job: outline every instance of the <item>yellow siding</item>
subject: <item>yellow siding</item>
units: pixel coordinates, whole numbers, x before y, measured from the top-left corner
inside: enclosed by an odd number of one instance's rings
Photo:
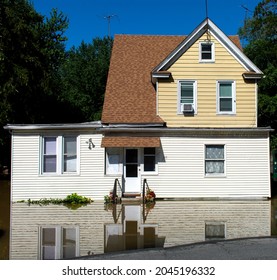
[[[207,35],[204,35],[189,49],[168,69],[172,74],[172,80],[164,81],[160,80],[158,84],[158,113],[167,123],[168,127],[256,127],[256,105],[255,82],[245,82],[241,74],[247,71],[216,39],[212,37],[215,47],[215,63],[203,63],[199,62],[199,42],[204,40]],[[197,114],[193,116],[177,115],[177,85],[178,81],[184,79],[197,80]],[[218,115],[216,109],[216,80],[234,80],[236,83],[236,115]]]

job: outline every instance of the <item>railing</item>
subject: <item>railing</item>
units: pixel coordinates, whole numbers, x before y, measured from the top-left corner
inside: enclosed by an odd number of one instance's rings
[[[118,198],[117,191],[118,188],[116,187],[119,187],[121,191],[121,197],[122,195],[122,188],[120,183],[117,177],[114,182],[113,193],[113,198],[115,202],[116,202]]]
[[[145,203],[146,189],[149,190],[149,185],[148,187],[147,179],[144,179],[143,182],[143,190],[142,197],[143,203]]]

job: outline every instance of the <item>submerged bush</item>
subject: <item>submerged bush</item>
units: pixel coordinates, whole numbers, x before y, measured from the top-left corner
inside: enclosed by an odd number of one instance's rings
[[[71,209],[76,209],[80,207],[91,203],[93,200],[89,198],[82,196],[81,196],[76,193],[71,193],[73,194],[69,195],[64,199],[51,199],[53,198],[48,199],[44,198],[45,199],[33,200],[29,199],[27,200],[28,205],[35,204],[41,205],[58,204],[62,204],[66,206]],[[20,201],[17,201],[21,203],[26,202],[25,200],[24,200]]]

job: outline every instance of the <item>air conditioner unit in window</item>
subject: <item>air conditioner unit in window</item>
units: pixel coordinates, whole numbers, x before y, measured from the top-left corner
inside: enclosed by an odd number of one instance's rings
[[[182,104],[182,112],[185,113],[192,113],[194,111],[193,104]]]

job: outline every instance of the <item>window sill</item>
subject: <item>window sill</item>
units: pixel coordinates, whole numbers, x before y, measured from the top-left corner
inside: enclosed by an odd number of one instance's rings
[[[80,176],[80,173],[64,173],[60,174],[56,173],[43,173],[38,175],[41,177],[65,177]]]
[[[234,112],[229,112],[231,113],[225,112],[217,112],[217,115],[220,116],[236,116],[236,113]]]
[[[216,173],[218,174],[205,174],[204,177],[207,178],[227,178],[226,174],[222,174]]]
[[[155,176],[159,175],[157,171],[153,172],[144,172],[146,171],[140,173],[142,174],[140,175],[145,176]]]

